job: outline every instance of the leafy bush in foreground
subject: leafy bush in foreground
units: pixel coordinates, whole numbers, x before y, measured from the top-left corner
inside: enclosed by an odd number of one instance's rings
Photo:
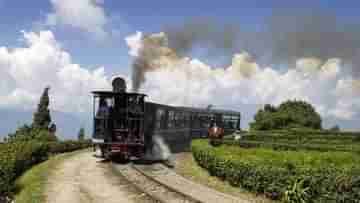
[[[0,145],[0,198],[6,196],[10,195],[14,188],[14,182],[16,178],[33,165],[42,161],[46,160],[50,154],[54,154],[73,151],[76,150],[89,147],[91,142],[78,142],[74,141],[54,142],[25,141],[27,142],[15,142],[7,143]]]
[[[360,159],[356,154],[344,152],[294,152],[288,151],[282,152],[265,149],[242,149],[237,146],[223,146],[215,148],[208,145],[207,140],[194,140],[192,146],[193,156],[200,166],[208,170],[210,174],[221,178],[227,181],[234,186],[240,186],[250,191],[258,193],[262,193],[273,199],[281,199],[285,201],[292,202],[359,202],[360,196],[360,171],[359,167]]]
[[[47,157],[48,146],[45,144],[37,142],[16,142],[18,143],[5,144],[1,145],[0,154],[0,196],[8,193],[14,188],[12,183],[15,179],[18,176],[24,171],[32,165],[46,159]]]

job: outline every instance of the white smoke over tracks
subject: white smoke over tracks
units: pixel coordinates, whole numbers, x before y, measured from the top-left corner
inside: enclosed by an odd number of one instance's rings
[[[153,136],[153,147],[150,152],[149,150],[145,156],[146,161],[147,160],[158,161],[165,161],[170,159],[172,154],[168,146],[164,141],[163,138],[157,135]]]
[[[360,93],[359,81],[348,74],[344,70],[341,58],[330,58],[325,61],[315,57],[297,59],[296,67],[288,67],[286,71],[281,71],[275,67],[261,67],[246,51],[234,55],[230,66],[223,68],[212,67],[198,60],[184,57],[179,57],[175,51],[169,48],[163,43],[156,46],[152,45],[151,53],[157,52],[140,71],[144,78],[140,82],[140,91],[149,94],[151,100],[158,102],[175,105],[181,105],[205,107],[209,104],[214,104],[226,108],[230,108],[242,111],[242,107],[247,104],[262,105],[267,103],[278,104],[288,99],[304,100],[312,103],[323,117],[334,116],[339,119],[359,119],[360,103],[355,97]],[[166,34],[161,34],[142,36],[141,32],[127,38],[128,45],[132,56],[142,56],[143,52],[149,52],[146,42],[151,41],[167,42]],[[159,36],[164,37],[160,41]]]

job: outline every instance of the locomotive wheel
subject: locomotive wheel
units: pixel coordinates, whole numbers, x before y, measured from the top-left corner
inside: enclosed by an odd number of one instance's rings
[[[103,158],[107,160],[110,160],[111,158],[111,154],[110,150],[109,150],[105,148],[106,149],[102,149]]]

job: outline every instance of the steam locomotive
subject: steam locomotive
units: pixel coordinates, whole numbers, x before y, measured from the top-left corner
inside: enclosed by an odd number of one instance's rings
[[[93,91],[93,117],[94,121],[92,141],[97,152],[102,156],[108,158],[115,156],[127,159],[133,157],[142,159],[146,153],[151,153],[155,144],[154,137],[160,137],[169,148],[171,152],[179,152],[189,150],[192,139],[197,138],[207,137],[210,124],[215,122],[216,125],[224,129],[224,134],[232,133],[240,128],[240,113],[235,111],[229,111],[204,108],[177,107],[154,103],[145,101],[146,94],[126,92],[126,83],[124,79],[117,77],[112,81],[113,91]]]

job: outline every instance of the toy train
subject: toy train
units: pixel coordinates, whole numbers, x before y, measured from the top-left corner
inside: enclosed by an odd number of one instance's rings
[[[94,119],[93,136],[92,140],[95,148],[100,155],[109,158],[115,156],[127,159],[131,157],[139,158],[143,158],[147,152],[151,152],[154,146],[154,137],[160,137],[169,148],[171,152],[178,152],[190,150],[190,144],[192,139],[197,138],[207,137],[209,127],[214,123],[223,129],[225,134],[232,133],[240,128],[240,113],[235,111],[218,110],[209,108],[201,108],[179,107],[164,105],[145,101],[146,95],[144,94],[126,92],[126,83],[124,79],[117,77],[112,81],[113,91],[93,91],[93,115]]]

